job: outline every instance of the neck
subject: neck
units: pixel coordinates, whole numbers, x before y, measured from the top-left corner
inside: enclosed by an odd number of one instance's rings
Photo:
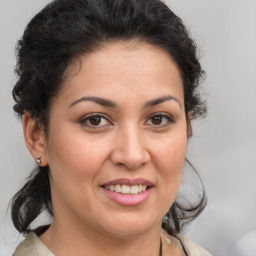
[[[159,256],[160,248],[160,234],[161,224],[150,230],[134,236],[125,236],[119,237],[108,234],[103,234],[89,228],[74,228],[74,226],[67,225],[63,228],[54,221],[47,231],[39,237],[42,241],[49,249],[56,256],[62,255],[63,256],[71,255],[82,256],[86,253],[86,255],[96,255],[103,256],[107,255],[118,256],[120,255],[125,256]]]

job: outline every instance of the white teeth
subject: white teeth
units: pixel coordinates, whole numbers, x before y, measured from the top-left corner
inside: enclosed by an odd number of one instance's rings
[[[115,186],[114,185],[110,185],[109,188],[110,191],[115,191]]]
[[[122,185],[122,193],[125,194],[129,194],[131,190],[131,187],[127,185]]]
[[[132,187],[131,185],[131,189],[130,193],[133,194],[138,194],[139,191],[138,186],[139,185],[133,185]]]
[[[116,185],[115,188],[115,192],[119,192],[118,193],[122,192],[122,187],[120,185]]]
[[[106,186],[105,188],[111,191],[114,191],[118,193],[127,194],[137,194],[143,192],[147,189],[147,186],[142,184],[129,186],[130,185],[121,185],[117,184],[119,185],[114,185]]]

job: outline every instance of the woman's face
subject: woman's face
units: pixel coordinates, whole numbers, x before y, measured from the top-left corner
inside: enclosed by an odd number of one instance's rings
[[[174,201],[181,179],[187,144],[187,128],[184,108],[182,80],[177,66],[171,57],[163,50],[156,47],[141,43],[117,42],[106,44],[98,50],[86,56],[81,56],[81,63],[72,66],[69,71],[70,76],[65,82],[61,91],[52,102],[50,114],[49,132],[47,140],[46,158],[50,167],[50,179],[55,222],[67,227],[69,226],[109,235],[123,237],[131,235],[138,235],[154,229],[160,229],[162,219]]]

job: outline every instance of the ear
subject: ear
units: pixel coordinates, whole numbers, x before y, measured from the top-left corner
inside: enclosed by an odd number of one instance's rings
[[[48,164],[46,146],[46,137],[43,125],[37,122],[37,120],[31,116],[31,114],[27,111],[26,110],[22,116],[23,128],[23,133],[25,142],[27,147],[35,161],[39,157],[41,157],[41,162],[40,166],[45,166]]]
[[[187,119],[187,138],[189,139],[192,135],[192,128],[191,119],[189,116]]]

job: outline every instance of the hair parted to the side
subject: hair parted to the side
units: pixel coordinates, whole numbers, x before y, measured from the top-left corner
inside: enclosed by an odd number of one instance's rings
[[[47,135],[48,125],[48,115],[52,100],[60,91],[69,66],[82,55],[93,52],[106,42],[135,40],[156,46],[166,50],[178,65],[183,81],[184,91],[185,113],[188,121],[195,118],[203,116],[206,112],[205,104],[198,91],[199,84],[204,73],[198,60],[196,48],[180,18],[178,17],[160,0],[55,0],[49,4],[33,18],[25,29],[23,37],[17,43],[17,61],[16,72],[18,80],[13,90],[13,97],[16,103],[13,108],[20,117],[26,109],[37,121],[42,123]],[[53,215],[49,178],[48,176],[49,166],[36,168],[28,179],[27,183],[19,190],[12,200],[12,220],[17,230],[22,233],[27,233],[31,231],[30,225],[42,211],[46,210]],[[205,206],[206,202],[204,187],[197,204],[192,204],[186,207],[175,201],[167,214],[169,221],[163,221],[163,228],[169,233],[173,235],[181,231],[183,225],[198,216]]]

